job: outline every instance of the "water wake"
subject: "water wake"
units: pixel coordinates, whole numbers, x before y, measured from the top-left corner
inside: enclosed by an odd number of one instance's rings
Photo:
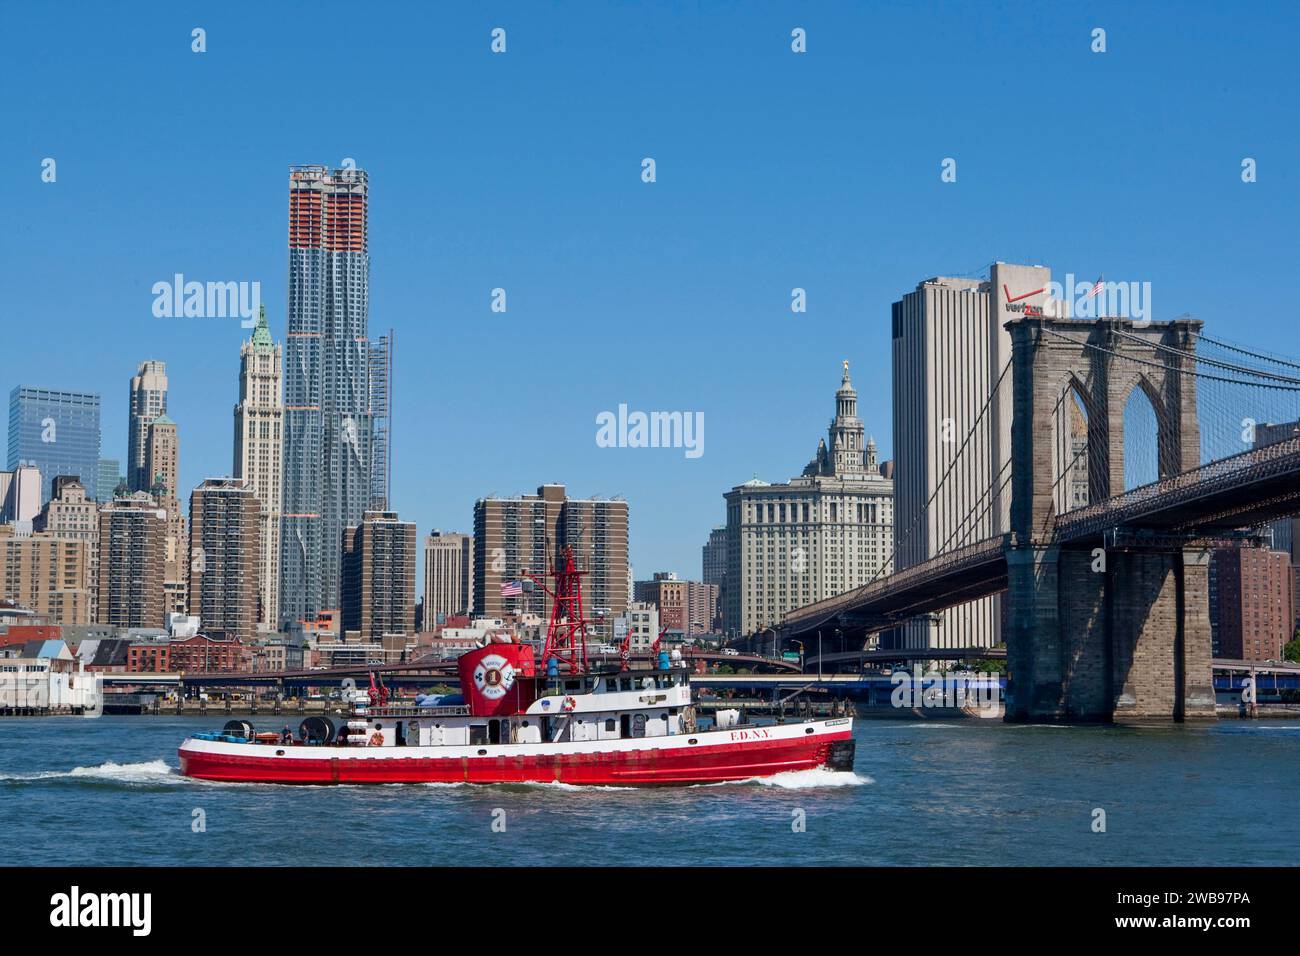
[[[68,771],[46,771],[12,774],[0,773],[0,781],[31,781],[78,778],[128,784],[178,783],[184,781],[174,769],[161,759],[138,763],[118,764],[110,761],[93,767],[75,767]]]
[[[739,782],[783,789],[798,790],[831,787],[848,787],[868,785],[875,782],[873,778],[853,772],[834,771],[823,767],[809,770],[793,771],[765,777],[758,777]]]

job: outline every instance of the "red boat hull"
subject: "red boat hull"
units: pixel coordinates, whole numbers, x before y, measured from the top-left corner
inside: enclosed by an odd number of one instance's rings
[[[850,728],[807,737],[759,740],[665,749],[638,749],[585,753],[448,757],[402,756],[400,752],[359,758],[354,756],[276,756],[273,747],[246,745],[220,749],[197,750],[183,745],[179,752],[183,775],[212,781],[315,784],[468,783],[486,784],[560,782],[573,785],[640,786],[693,784],[739,780],[818,768],[832,763],[832,743],[852,739]]]

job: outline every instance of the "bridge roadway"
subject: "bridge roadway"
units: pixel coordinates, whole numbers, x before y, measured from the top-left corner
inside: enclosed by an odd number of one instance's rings
[[[457,684],[456,661],[426,658],[411,662],[379,665],[350,665],[325,669],[305,669],[265,672],[216,672],[150,675],[123,673],[104,673],[105,682],[110,685],[138,685],[146,683],[173,686],[181,684],[187,687],[284,687],[337,686],[350,677],[360,686],[368,686],[370,674],[381,676],[388,687],[427,687],[431,682]],[[799,673],[798,663],[751,654],[729,655],[711,652],[696,652],[683,655],[687,663],[702,661],[707,664],[723,664],[742,667],[758,667],[781,671]],[[591,660],[592,666],[616,666],[620,661],[613,657],[598,657]],[[643,664],[651,663],[650,654],[632,654],[632,661]]]
[[[889,679],[891,675],[876,673],[816,673],[817,661],[814,657],[806,671],[780,674],[721,674],[711,673],[692,675],[692,686],[713,688],[776,687],[780,688],[815,687],[850,689]],[[105,685],[173,689],[183,686],[228,687],[275,686],[274,674],[185,675],[178,673],[101,673]],[[935,649],[928,651],[875,651],[824,655],[822,665],[856,662],[873,663],[907,661],[977,659],[970,651]],[[1287,676],[1300,684],[1300,662],[1256,662],[1216,658],[1212,663],[1217,682],[1250,674]],[[308,671],[310,684],[288,683],[284,686],[335,686],[354,674],[337,671]],[[389,686],[429,686],[430,675],[391,682]],[[975,649],[983,660],[1005,658],[1005,649]],[[432,677],[440,683],[459,684],[455,673]]]
[[[1100,546],[1122,529],[1141,529],[1140,534],[1163,533],[1171,538],[1209,536],[1256,526],[1300,512],[1300,438],[1293,438],[1223,459],[1059,516],[1047,541],[1064,547],[1087,548]],[[878,630],[916,615],[938,611],[1007,589],[1006,551],[1017,544],[1011,535],[1002,535],[960,548],[882,578],[864,587],[788,612],[781,627],[787,636],[813,633],[822,627],[847,626],[857,629]]]

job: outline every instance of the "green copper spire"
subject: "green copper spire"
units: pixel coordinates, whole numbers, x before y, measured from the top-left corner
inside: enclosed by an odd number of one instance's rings
[[[270,350],[274,347],[267,320],[264,305],[259,307],[259,318],[252,337],[252,342],[255,349],[262,350]]]

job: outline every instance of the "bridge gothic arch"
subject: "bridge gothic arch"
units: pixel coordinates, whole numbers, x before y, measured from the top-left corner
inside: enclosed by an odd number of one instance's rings
[[[1087,497],[1092,504],[1124,491],[1124,411],[1133,389],[1141,389],[1156,414],[1159,474],[1169,476],[1198,466],[1200,450],[1194,372],[1196,339],[1202,323],[1188,319],[1140,325],[1125,319],[1076,320],[1026,316],[1007,323],[1012,339],[1012,490],[1011,529],[1021,540],[1050,540],[1065,498],[1061,493],[1063,470],[1074,457],[1060,454],[1069,432],[1072,394],[1086,417]]]

